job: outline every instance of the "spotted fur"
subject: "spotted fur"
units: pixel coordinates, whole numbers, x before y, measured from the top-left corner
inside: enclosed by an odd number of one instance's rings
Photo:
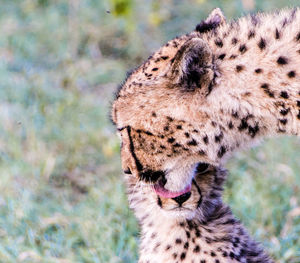
[[[141,237],[139,257],[139,263],[172,263],[176,262],[199,263],[203,262],[208,263],[226,263],[230,262],[257,263],[269,263],[273,262],[270,258],[256,242],[251,239],[239,220],[234,217],[229,207],[223,203],[221,197],[223,189],[222,186],[227,174],[224,169],[200,165],[197,173],[193,181],[191,192],[181,200],[176,200],[160,197],[156,194],[151,185],[146,184],[130,173],[125,174],[128,188],[128,194],[130,205],[138,219],[141,227]]]
[[[129,127],[132,139],[131,150],[126,153],[135,155],[136,163],[126,162],[129,158],[122,154],[123,166],[128,166],[137,175],[145,175],[150,180],[152,171],[165,171],[167,181],[166,188],[173,191],[178,191],[191,182],[196,162],[204,162],[216,165],[222,163],[229,154],[261,138],[281,134],[300,135],[300,8],[294,8],[272,13],[253,14],[236,20],[227,22],[221,11],[217,9],[191,33],[174,39],[164,45],[130,75],[117,94],[112,108],[112,118],[120,132]]]

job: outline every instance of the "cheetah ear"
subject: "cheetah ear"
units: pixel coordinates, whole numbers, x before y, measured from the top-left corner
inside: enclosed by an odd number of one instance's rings
[[[226,23],[226,19],[222,12],[220,8],[215,8],[210,14],[206,20],[202,21],[197,25],[195,30],[201,33],[205,33],[206,32],[214,29]]]
[[[209,94],[214,76],[213,63],[213,56],[211,50],[206,42],[199,38],[192,38],[185,43],[180,49],[175,56],[172,71],[173,76],[177,81],[178,85],[185,91],[193,91],[200,90],[203,95]]]

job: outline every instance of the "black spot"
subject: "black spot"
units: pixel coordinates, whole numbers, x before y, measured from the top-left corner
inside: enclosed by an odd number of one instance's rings
[[[152,112],[152,116],[154,117],[158,117],[157,116],[155,112]]]
[[[287,74],[289,78],[294,78],[296,75],[295,71],[291,71]]]
[[[189,133],[186,132],[184,133],[186,138],[189,138],[190,137]]]
[[[285,116],[289,113],[290,109],[290,108],[286,109],[282,109],[280,112],[281,115]]]
[[[204,150],[200,150],[199,149],[198,154],[202,156],[207,154],[206,153]]]
[[[289,98],[289,96],[287,92],[286,91],[282,91],[280,94],[281,97],[287,99]]]
[[[220,159],[226,152],[226,148],[223,146],[221,146],[217,154]]]
[[[264,38],[261,38],[258,44],[258,47],[262,50],[266,48],[266,42]]]
[[[221,134],[215,136],[215,142],[220,142],[222,140],[223,136],[223,132],[219,133]]]
[[[239,50],[241,53],[242,54],[244,54],[247,50],[247,48],[245,44],[241,44],[243,45],[240,45]]]
[[[298,112],[297,118],[300,119],[300,109]]]
[[[183,260],[185,259],[186,255],[185,251],[184,253],[183,251],[180,256],[180,259]]]
[[[168,121],[172,122],[174,119],[171,117],[168,116],[166,117]]]
[[[214,251],[211,251],[211,256],[213,257],[217,256],[216,255]]]
[[[268,96],[274,98],[274,94],[271,90],[270,92],[269,85],[266,83],[265,83],[261,85],[261,87]]]
[[[190,232],[188,231],[186,231],[186,235],[188,239],[191,237]]]
[[[280,39],[281,35],[278,29],[276,27],[275,34],[275,39],[278,39],[276,40]]]
[[[255,68],[255,73],[257,73],[258,74],[262,72],[262,69],[261,68],[257,68],[256,70]]]
[[[172,255],[175,260],[177,257],[177,253],[173,253]]]
[[[184,249],[188,249],[189,247],[189,243],[187,242],[185,242],[184,247]]]
[[[226,251],[224,251],[222,255],[223,257],[227,257],[228,255]]]
[[[171,247],[171,245],[167,245],[165,249],[167,252]]]
[[[223,60],[225,58],[226,54],[225,55],[224,53],[220,55],[219,54],[218,59]]]
[[[154,136],[153,135],[152,133],[148,131],[144,131],[144,133],[150,136]]]
[[[157,71],[158,70],[157,66],[156,68],[152,68],[152,71]]]
[[[238,39],[234,37],[233,39],[232,37],[232,41],[231,41],[233,45],[236,45],[238,43]]]
[[[223,43],[221,39],[220,40],[219,38],[215,40],[215,42],[216,46],[221,47],[219,48],[223,47]]]
[[[253,138],[254,138],[259,130],[259,126],[256,122],[256,124],[253,128],[253,126],[249,126],[248,129],[249,135]]]
[[[236,67],[236,71],[239,72],[241,72],[244,68],[244,66],[242,65],[237,65]]]
[[[175,241],[176,244],[181,244],[182,242],[183,241],[179,238],[178,237]]]
[[[196,140],[194,139],[190,140],[192,141],[187,142],[187,145],[192,146],[196,146],[198,144]]]
[[[228,124],[228,128],[231,129],[234,127],[232,122],[231,120]]]
[[[250,39],[255,37],[255,31],[254,30],[250,30],[248,36],[248,40],[250,40]]]
[[[169,137],[167,141],[169,142],[167,143],[172,143],[176,140],[172,137],[171,137],[170,138]]]
[[[280,65],[284,65],[288,64],[288,59],[285,57],[281,56],[277,59],[277,63]]]
[[[240,126],[239,124],[238,128],[240,131],[248,128],[248,125],[246,117],[245,119],[244,117],[241,121]]]
[[[165,126],[164,129],[164,131],[169,131],[169,126]]]
[[[288,121],[286,120],[288,119],[279,119],[280,123],[283,123],[281,124],[286,125]]]
[[[180,130],[182,129],[182,125],[177,125],[176,128]]]
[[[237,58],[237,55],[231,55],[229,59],[233,59]]]
[[[196,229],[196,233],[195,231],[196,237],[201,237],[201,233],[200,233],[199,229]]]
[[[208,144],[209,143],[209,139],[207,135],[203,137],[203,140],[205,144]]]
[[[196,245],[194,249],[193,250],[194,253],[199,253],[200,252],[200,248],[199,245]]]
[[[232,116],[235,118],[239,118],[238,112],[234,111],[233,113],[232,111]]]

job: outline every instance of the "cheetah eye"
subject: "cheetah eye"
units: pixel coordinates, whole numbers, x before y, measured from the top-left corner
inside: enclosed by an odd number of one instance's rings
[[[199,174],[206,172],[209,166],[209,165],[208,163],[204,163],[200,162],[199,164],[198,162],[196,169],[196,173]]]
[[[122,172],[126,173],[124,174],[132,174],[131,170],[128,168]]]

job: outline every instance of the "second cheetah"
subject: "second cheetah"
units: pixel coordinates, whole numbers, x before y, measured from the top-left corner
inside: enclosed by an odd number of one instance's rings
[[[179,196],[166,198],[161,195],[164,190],[163,185],[165,182],[163,174],[157,183],[153,185],[146,184],[141,181],[128,170],[126,171],[125,176],[128,188],[128,194],[130,205],[139,221],[141,228],[141,238],[139,263],[173,263],[177,262],[196,263],[232,263],[236,262],[249,263],[272,263],[273,261],[256,242],[251,239],[239,220],[234,217],[229,207],[222,202],[221,196],[223,191],[222,186],[227,174],[225,170],[221,168],[217,168],[203,163],[199,163],[195,172],[196,175],[192,182],[192,186]]]

